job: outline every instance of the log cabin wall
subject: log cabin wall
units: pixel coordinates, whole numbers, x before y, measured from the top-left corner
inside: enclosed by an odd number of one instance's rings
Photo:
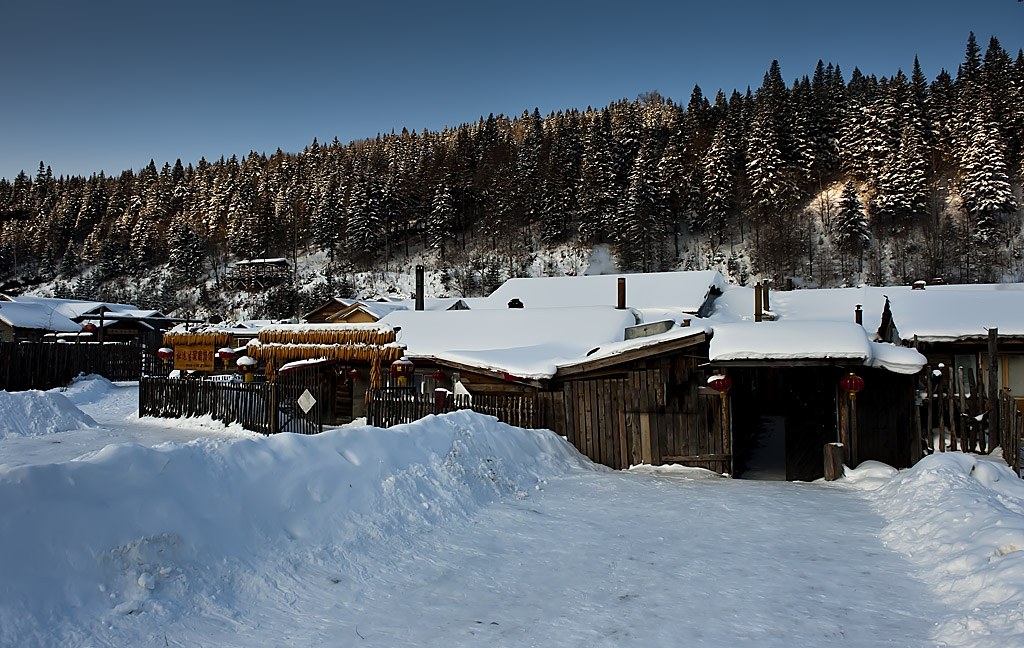
[[[540,412],[545,425],[568,439],[579,451],[598,463],[618,469],[640,464],[660,465],[674,463],[705,468],[718,472],[731,472],[728,446],[722,432],[720,396],[706,386],[707,372],[698,368],[698,363],[706,361],[706,355],[689,350],[671,355],[636,360],[619,366],[557,382],[554,390],[540,393]]]

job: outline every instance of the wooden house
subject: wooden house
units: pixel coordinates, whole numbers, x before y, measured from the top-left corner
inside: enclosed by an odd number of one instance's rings
[[[302,320],[308,323],[324,323],[329,321],[332,316],[353,304],[356,300],[348,300],[336,297],[333,297],[326,302],[303,316]]]
[[[29,302],[9,301],[2,301],[0,305],[0,340],[7,342],[18,341],[42,341],[47,334],[72,333],[78,333],[83,329],[80,325],[43,304]]]
[[[880,337],[908,346],[913,346],[926,356],[932,369],[941,366],[956,372],[955,380],[960,384],[960,367],[965,373],[964,382],[973,376],[976,382],[987,385],[990,374],[995,376],[996,390],[1009,392],[1017,403],[1018,410],[1024,412],[1024,284],[952,285],[929,286],[919,281],[912,287],[894,287],[886,291],[884,311],[878,333]]]

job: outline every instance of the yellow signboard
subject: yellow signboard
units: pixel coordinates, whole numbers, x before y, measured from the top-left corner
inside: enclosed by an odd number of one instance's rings
[[[213,346],[183,345],[176,345],[174,348],[174,369],[179,370],[213,371],[214,365],[215,352]]]

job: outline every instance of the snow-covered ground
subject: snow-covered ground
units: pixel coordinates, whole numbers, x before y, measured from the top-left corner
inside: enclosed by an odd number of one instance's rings
[[[852,646],[1024,645],[1024,483],[999,464],[953,452],[928,458],[906,472],[869,462],[840,482],[808,484],[727,480],[699,470],[638,468],[618,473],[593,465],[555,434],[511,428],[485,416],[460,412],[386,430],[351,426],[311,437],[283,434],[268,439],[210,422],[138,420],[136,386],[91,378],[63,392],[0,394],[0,646],[502,645],[523,646],[657,645]]]

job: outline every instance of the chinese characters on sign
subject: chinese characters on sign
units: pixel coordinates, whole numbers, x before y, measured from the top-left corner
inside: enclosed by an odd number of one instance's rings
[[[174,369],[182,370],[214,371],[214,366],[215,351],[213,346],[204,346],[176,345],[174,349]]]

